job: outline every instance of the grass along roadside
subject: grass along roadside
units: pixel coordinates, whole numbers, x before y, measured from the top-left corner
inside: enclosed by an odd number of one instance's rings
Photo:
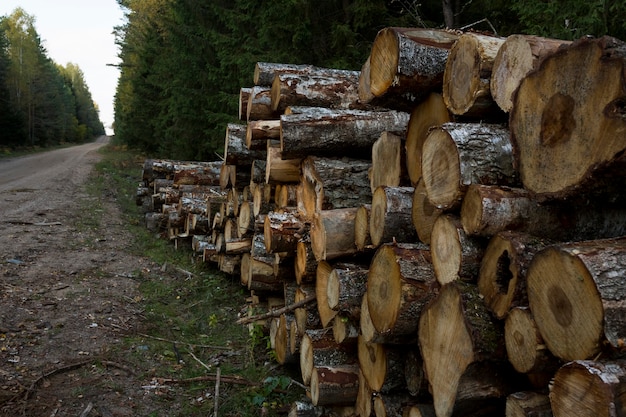
[[[136,368],[136,374],[161,391],[164,409],[169,411],[168,415],[207,415],[214,412],[217,373],[222,382],[219,388],[219,416],[234,416],[281,415],[293,400],[303,397],[304,391],[294,383],[287,374],[294,371],[279,366],[272,360],[266,335],[258,329],[251,330],[235,322],[246,297],[238,278],[224,274],[211,265],[199,262],[190,249],[174,247],[172,243],[151,233],[144,227],[140,210],[134,202],[144,157],[116,145],[108,145],[101,150],[102,158],[88,184],[88,192],[96,200],[100,198],[115,199],[122,212],[122,219],[133,236],[130,250],[136,255],[148,258],[161,266],[155,270],[136,270],[132,277],[140,282],[140,295],[133,301],[144,313],[143,331],[127,335],[116,356]],[[93,211],[102,210],[102,205],[90,203]]]

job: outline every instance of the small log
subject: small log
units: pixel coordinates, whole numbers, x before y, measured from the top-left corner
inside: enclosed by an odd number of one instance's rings
[[[623,189],[623,184],[626,143],[623,139],[623,133],[626,128],[624,91],[626,80],[623,76],[626,59],[626,43],[611,37],[593,39],[585,37],[558,51],[543,60],[539,68],[526,76],[517,91],[509,122],[517,165],[524,188],[543,198],[560,199],[583,192],[604,192],[611,189],[617,193]]]
[[[376,393],[380,392],[387,393],[398,389],[404,386],[404,363],[402,351],[404,347],[365,342],[364,336],[358,336],[357,342],[359,366],[368,385],[371,390]]]
[[[446,123],[438,127],[431,129],[422,149],[422,174],[428,197],[431,203],[441,209],[453,209],[459,206],[468,186],[473,183],[492,185],[508,185],[513,186],[518,184],[518,177],[513,165],[513,156],[508,129],[503,126],[492,124]]]
[[[292,184],[277,184],[275,190],[275,202],[277,210],[285,210],[296,207],[297,203],[297,189],[298,185]]]
[[[247,123],[245,141],[246,147],[251,150],[266,150],[268,140],[280,140],[280,120],[252,120]]]
[[[406,149],[406,168],[411,184],[416,187],[422,176],[422,149],[425,141],[431,128],[452,121],[452,118],[446,106],[441,94],[433,92],[425,100],[417,105],[411,113],[406,135],[405,147]]]
[[[297,243],[306,229],[306,225],[299,220],[293,211],[285,212],[271,212],[266,215],[264,222],[264,240],[266,249],[268,253],[280,253],[282,252],[295,253]]]
[[[439,216],[433,227],[430,245],[433,266],[437,280],[442,285],[458,279],[470,282],[477,282],[481,265],[487,242],[483,239],[467,235],[463,230],[460,219],[456,215],[448,214]]]
[[[325,328],[331,323],[333,318],[339,313],[329,307],[327,294],[328,279],[333,269],[334,269],[332,265],[325,261],[320,261],[317,265],[316,278],[315,282],[317,306],[322,326]]]
[[[380,136],[374,143],[372,147],[371,166],[369,174],[370,187],[372,194],[380,186],[387,186],[396,187],[409,185],[405,161],[406,159],[403,138],[390,132],[383,132]]]
[[[345,364],[353,364],[356,362],[355,355],[357,347],[356,343],[342,344],[335,343],[332,333],[329,329],[315,329],[313,330],[306,330],[302,337],[300,352],[300,367],[303,383],[307,385],[310,384],[312,374],[316,367],[329,366],[337,366]]]
[[[248,87],[241,87],[240,90],[238,106],[238,118],[243,121],[247,120],[247,116],[248,112],[247,108],[252,88]]]
[[[411,208],[411,213],[412,223],[419,239],[422,243],[430,244],[433,226],[437,219],[444,211],[432,204],[428,198],[423,179],[421,178],[414,189]]]
[[[609,416],[622,416],[626,411],[626,407],[623,401],[623,395],[626,384],[626,364],[623,360],[613,361],[591,361],[577,360],[565,364],[556,372],[550,396],[551,407],[555,417],[576,416],[584,417]]]
[[[333,318],[333,325],[332,329],[334,338],[337,343],[349,343],[355,341],[359,334],[359,330],[358,319],[345,315],[338,315]]]
[[[220,180],[222,161],[218,161],[214,162],[196,165],[180,166],[174,166],[173,179],[175,185],[207,185],[211,186],[216,185],[220,185]]]
[[[321,328],[321,323],[319,315],[317,311],[317,307],[315,303],[310,303],[299,308],[295,309],[294,313],[296,326],[297,326],[297,333],[301,338],[307,330]],[[315,285],[311,284],[298,284],[295,294],[295,301],[296,303],[311,297],[315,297]]]
[[[354,226],[355,244],[357,251],[361,252],[371,245],[371,239],[369,231],[369,221],[371,210],[371,204],[365,204],[358,207],[357,211],[355,215]]]
[[[230,275],[234,275],[239,273],[240,269],[241,261],[241,256],[237,254],[235,255],[221,253],[223,254],[219,254],[218,261],[218,269],[223,272]]]
[[[553,375],[560,365],[560,363],[547,348],[537,326],[529,307],[514,307],[508,314],[505,321],[505,344],[509,361],[516,371],[526,374],[546,374]]]
[[[384,130],[404,135],[408,124],[409,114],[404,112],[392,111],[336,110],[320,108],[308,108],[310,110],[295,114],[286,114],[281,116],[281,150],[283,159],[300,158],[312,155],[337,157],[344,156],[366,159],[371,158],[371,147]]]
[[[414,187],[398,187],[382,186],[377,188],[373,195],[372,199],[370,219],[369,225],[372,244],[377,247],[384,243],[393,242],[391,241],[411,243],[417,240],[416,230],[412,227],[407,227],[412,221],[412,203]]]
[[[407,407],[403,412],[402,417],[436,417],[434,406],[431,404],[416,404]]]
[[[490,82],[493,64],[498,51],[504,42],[504,38],[467,32],[460,36],[452,48],[445,67],[443,82],[443,97],[447,107],[453,114],[484,119],[493,118],[493,115],[501,111],[491,96],[490,89]]]
[[[366,291],[366,287],[368,275],[368,269],[363,265],[351,263],[350,264],[343,263],[335,265],[328,278],[327,283],[327,301],[330,308],[343,314],[353,317],[358,317],[360,312],[360,306],[362,298]]]
[[[528,73],[536,69],[544,58],[557,51],[560,47],[570,45],[571,41],[552,39],[529,35],[516,34],[508,36],[497,52],[493,63],[490,84],[490,91],[494,100],[503,111],[508,112],[513,108],[513,97],[521,82]]]
[[[432,267],[430,251],[424,244],[385,244],[378,249],[372,259],[369,270],[366,294],[369,314],[375,329],[382,335],[393,337],[404,336],[407,340],[415,339],[417,333],[418,319],[425,305],[436,296],[439,287]]]
[[[367,382],[364,377],[363,372],[359,369],[359,377],[358,381],[359,387],[356,400],[355,401],[355,407],[356,415],[362,417],[370,417],[372,413],[373,403],[373,390],[369,386]]]
[[[381,97],[387,97],[390,102],[392,96],[395,100],[395,107],[411,108],[425,96],[432,91],[441,90],[444,77],[444,72],[451,47],[458,39],[458,35],[452,31],[415,28],[395,28],[383,28],[375,37],[370,55],[369,84],[369,91],[379,100],[372,100],[372,104],[379,104]],[[385,103],[387,107],[394,108],[393,104]]]
[[[310,236],[307,232],[297,243],[296,253],[294,265],[296,282],[300,284],[314,281],[317,273],[317,262],[310,243]]]
[[[554,242],[529,235],[512,231],[507,231],[499,233],[490,240],[484,252],[478,277],[478,288],[489,310],[499,319],[505,319],[511,307],[528,306],[528,300],[526,288],[526,276],[528,268],[535,254]]]
[[[224,147],[224,162],[230,165],[238,165],[241,169],[245,166],[251,166],[254,160],[262,159],[265,155],[265,148],[261,149],[251,150],[246,146],[246,136],[247,126],[233,123],[227,124]]]
[[[479,294],[477,286],[456,280],[440,288],[438,296],[423,311],[419,320],[419,344],[424,362],[424,368],[430,384],[437,416],[451,416],[456,408],[460,407],[472,397],[476,399],[482,395],[489,396],[503,397],[503,388],[494,389],[489,393],[474,387],[475,392],[464,394],[469,397],[461,402],[460,393],[463,378],[467,377],[472,384],[478,383],[477,378],[481,379],[480,383],[483,387],[492,385],[488,379],[492,377],[504,378],[505,358],[504,336],[501,325],[491,317]],[[485,373],[483,366],[492,366],[495,362],[495,367],[500,367],[502,372]],[[478,367],[470,367],[473,363]]]
[[[622,348],[626,337],[626,326],[623,302],[626,296],[622,278],[626,272],[626,238],[618,238],[580,242],[564,243],[549,247],[536,254],[528,269],[527,276],[527,285],[529,304],[541,333],[550,351],[556,356],[564,360],[590,359],[598,353],[603,342],[615,348]]]
[[[312,403],[317,406],[326,405],[352,405],[357,397],[358,391],[358,378],[359,368],[355,365],[341,365],[343,366],[325,367],[315,367],[311,378],[310,389],[311,399]]]
[[[241,255],[245,253],[249,253],[252,245],[252,239],[250,236],[245,238],[236,238],[225,241],[225,247],[224,249],[226,254],[233,255]]]
[[[510,394],[507,398],[506,403],[506,417],[552,417],[553,415],[548,395],[530,391],[521,391]]]
[[[310,228],[311,244],[313,252],[317,261],[330,260],[353,255],[357,252],[355,244],[354,231],[354,220],[358,207],[327,210],[322,210],[313,220]]]
[[[275,203],[274,205],[273,200],[269,195],[271,194],[272,186],[269,184],[259,184],[254,188],[253,195],[253,213],[255,217],[256,217],[262,214],[264,215],[275,209]]]
[[[261,86],[255,85],[257,86],[252,87],[247,105],[246,121],[261,120],[267,120],[276,119],[279,117],[280,113],[273,111],[271,107],[271,87]]]
[[[239,213],[237,217],[237,225],[238,235],[242,237],[246,237],[252,235],[255,230],[255,216],[253,212],[253,204],[247,201],[241,203],[239,209]]]
[[[279,364],[290,364],[297,363],[298,359],[297,355],[292,353],[290,347],[290,336],[291,324],[295,319],[292,314],[287,313],[285,314],[281,314],[279,318],[278,326],[275,338],[275,344],[274,351],[276,355],[276,359]]]
[[[271,146],[268,141],[266,165],[265,182],[269,184],[284,183],[295,183],[299,182],[301,174],[301,166],[302,158],[283,159],[280,148],[279,147]]]

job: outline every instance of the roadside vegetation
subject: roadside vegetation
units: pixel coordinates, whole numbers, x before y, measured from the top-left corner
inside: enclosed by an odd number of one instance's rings
[[[118,360],[130,365],[148,390],[152,390],[162,398],[163,406],[172,416],[209,415],[215,411],[215,391],[219,391],[218,404],[219,416],[252,416],[285,414],[293,400],[301,397],[306,393],[293,381],[299,377],[291,374],[295,370],[284,368],[272,359],[266,334],[259,327],[249,328],[236,323],[246,297],[237,277],[224,274],[211,265],[199,261],[194,253],[183,245],[176,248],[174,244],[147,231],[143,225],[141,209],[135,205],[135,194],[144,158],[139,154],[116,145],[108,145],[101,150],[103,158],[97,165],[88,187],[90,194],[116,199],[122,209],[124,222],[132,233],[134,241],[132,247],[136,254],[150,259],[160,266],[158,271],[142,270],[132,274],[140,283],[140,296],[127,300],[142,311],[144,319],[141,331],[128,332],[119,351],[110,353]]]

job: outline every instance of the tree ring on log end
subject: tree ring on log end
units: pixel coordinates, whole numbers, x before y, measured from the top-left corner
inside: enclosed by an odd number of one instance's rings
[[[460,162],[456,145],[454,141],[446,131],[442,129],[434,129],[429,133],[428,137],[423,146],[422,161],[422,173],[427,196],[431,203],[438,208],[445,209],[452,205],[456,202],[457,196],[461,193],[460,186],[461,177],[460,168]]]
[[[381,333],[388,331],[392,328],[397,319],[398,311],[401,300],[401,273],[393,248],[386,246],[382,246],[373,257],[368,274],[367,289],[368,310],[375,328]]]
[[[539,252],[533,259],[527,273],[527,285],[529,305],[541,334],[549,350],[556,356],[564,360],[588,359],[599,351],[599,345],[603,332],[604,311],[602,301],[594,280],[580,259],[564,250],[553,247]]]
[[[436,272],[437,280],[443,285],[458,279],[458,272],[462,263],[463,253],[459,236],[459,232],[457,228],[450,218],[444,215],[439,217],[434,224],[431,236],[431,248],[432,262]]]
[[[379,32],[374,41],[370,56],[370,68],[376,68],[375,72],[370,70],[370,75],[372,72],[379,75],[373,79],[370,79],[370,92],[376,96],[381,96],[387,91],[392,84],[398,67],[399,57],[399,41],[394,31],[388,27]]]
[[[575,100],[570,96],[559,93],[555,93],[548,101],[544,109],[542,116],[541,124],[540,141],[541,145],[550,148],[567,142],[576,128],[576,121],[573,116],[576,105]]]
[[[371,241],[374,246],[379,246],[382,242],[384,234],[385,219],[387,212],[387,197],[383,187],[378,187],[374,192],[372,199],[370,219],[370,237]]]
[[[508,357],[513,359],[510,362],[517,371],[521,373],[527,373],[532,371],[536,363],[538,354],[537,347],[537,342],[536,325],[528,309],[513,308],[507,316],[505,324],[505,343]]]

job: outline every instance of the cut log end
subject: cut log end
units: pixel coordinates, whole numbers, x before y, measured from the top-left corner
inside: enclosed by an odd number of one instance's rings
[[[389,28],[385,28],[379,32],[374,41],[370,55],[370,92],[375,96],[381,96],[387,91],[393,82],[398,67],[399,53],[399,45],[398,38],[395,32]]]
[[[441,129],[434,129],[429,134],[423,146],[422,155],[422,177],[424,181],[424,185],[429,201],[437,208],[444,209],[452,207],[460,197],[462,193],[460,186],[461,179],[460,166],[457,149],[455,143],[446,131]]]

